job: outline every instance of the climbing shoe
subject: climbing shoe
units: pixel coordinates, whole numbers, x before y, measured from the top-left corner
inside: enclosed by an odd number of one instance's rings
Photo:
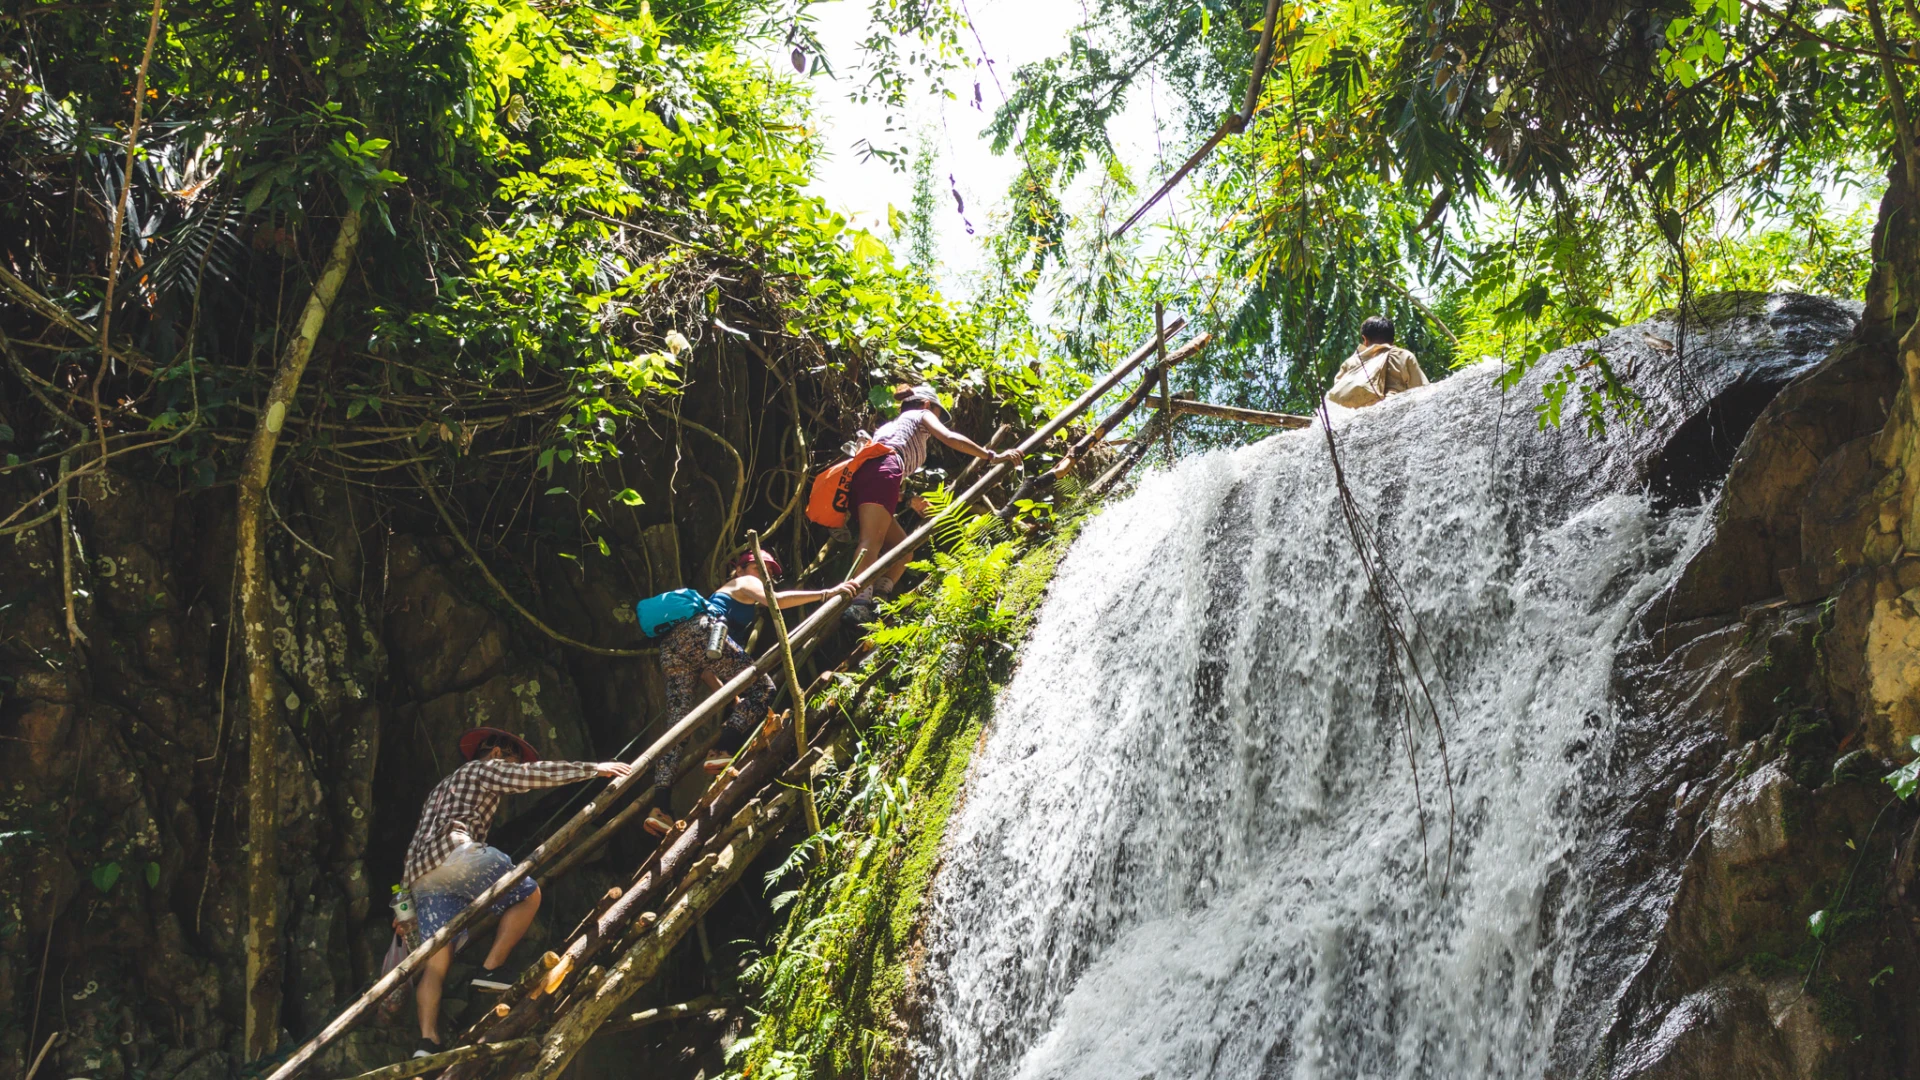
[[[877,601],[870,597],[854,599],[844,610],[844,619],[857,626],[870,627],[879,624],[879,613]]]
[[[434,1040],[423,1037],[418,1042],[411,1056],[415,1059],[428,1057],[443,1052],[443,1046]]]
[[[502,981],[494,977],[494,973],[490,971],[484,971],[481,975],[473,979],[470,984],[474,990],[482,992],[499,994],[504,993],[512,988],[510,983]]]
[[[643,824],[643,828],[649,833],[662,838],[675,828],[675,821],[659,808],[655,808],[649,812]]]

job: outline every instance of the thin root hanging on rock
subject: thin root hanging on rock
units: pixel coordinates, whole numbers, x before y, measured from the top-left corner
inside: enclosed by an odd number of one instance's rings
[[[1403,589],[1382,554],[1377,534],[1362,513],[1345,476],[1325,399],[1316,410],[1329,454],[1344,524],[1366,578],[1368,591],[1378,609],[1387,641],[1388,661],[1398,683],[1408,761],[1414,786],[1416,818],[1421,840],[1423,873],[1428,865],[1428,843],[1424,798],[1421,788],[1417,752],[1416,702],[1423,707],[1433,726],[1441,759],[1448,814],[1448,837],[1441,889],[1443,897],[1448,890],[1453,862],[1457,813],[1445,728],[1415,646],[1417,627],[1411,636],[1405,626],[1414,621]]]

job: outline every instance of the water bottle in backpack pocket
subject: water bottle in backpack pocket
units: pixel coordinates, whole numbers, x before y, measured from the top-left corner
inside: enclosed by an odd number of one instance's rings
[[[640,628],[650,637],[658,637],[674,627],[706,612],[706,598],[694,589],[681,588],[643,599],[636,604],[636,612]]]

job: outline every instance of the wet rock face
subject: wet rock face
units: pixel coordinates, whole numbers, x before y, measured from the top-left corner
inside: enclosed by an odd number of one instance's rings
[[[208,1080],[233,1075],[242,1020],[246,734],[244,679],[229,653],[234,578],[231,499],[114,476],[87,481],[76,504],[75,610],[88,641],[76,648],[66,635],[57,527],[49,525],[0,542],[0,633],[19,660],[0,661],[0,1019],[0,1080],[18,1080],[53,1032],[63,1032],[37,1076]],[[558,759],[609,754],[658,718],[657,673],[644,661],[574,666],[547,640],[529,635],[437,532],[389,532],[376,508],[343,488],[317,486],[275,495],[279,519],[269,534],[276,686],[283,722],[279,746],[286,1031],[309,1034],[374,976],[388,936],[386,902],[426,791],[457,764],[456,738],[477,723],[509,728]],[[599,614],[597,621],[548,615],[581,636],[629,644],[638,631],[613,615],[646,580],[620,587],[554,573],[541,581],[554,606]],[[326,1066],[337,1076],[393,1061],[412,1038],[410,1009],[395,1026],[359,1031]],[[586,872],[549,890],[548,910],[575,914],[603,884]],[[537,795],[506,800],[494,835],[512,837],[519,818],[544,818]],[[677,585],[683,570],[672,564],[662,574]]]
[[[1920,728],[1920,560],[1904,552],[1914,438],[1891,342],[1873,319],[1765,403],[1734,454],[1708,533],[1673,585],[1641,613],[1642,645],[1623,653],[1615,675],[1622,719],[1609,753],[1593,765],[1594,802],[1582,857],[1592,913],[1579,958],[1577,995],[1556,1030],[1556,1075],[1599,1078],[1902,1077],[1920,1070],[1920,1047],[1908,1021],[1920,999],[1920,972],[1910,971],[1915,945],[1915,812],[1879,783]]]

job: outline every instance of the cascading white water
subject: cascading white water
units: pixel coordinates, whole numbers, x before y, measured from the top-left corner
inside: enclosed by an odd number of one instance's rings
[[[1608,678],[1633,614],[1664,585],[1702,516],[1697,510],[1658,515],[1633,487],[1647,448],[1641,433],[1594,441],[1572,431],[1537,433],[1524,390],[1504,402],[1487,365],[1335,422],[1345,472],[1400,581],[1449,744],[1456,814],[1450,834],[1439,752],[1430,728],[1415,750],[1428,828],[1422,841],[1395,677],[1381,624],[1342,521],[1323,434],[1316,428],[1186,460],[1092,521],[1065,561],[975,764],[966,803],[955,819],[929,922],[918,1075],[959,1080],[1014,1078],[1539,1077],[1567,987],[1581,904],[1572,864],[1585,756],[1600,751],[1610,728]]]

